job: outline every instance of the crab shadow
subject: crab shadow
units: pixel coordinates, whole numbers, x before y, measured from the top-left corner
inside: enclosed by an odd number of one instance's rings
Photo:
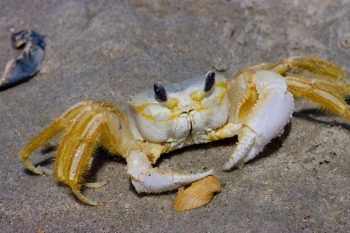
[[[126,161],[124,159],[117,155],[112,154],[108,151],[102,147],[98,147],[95,151],[93,155],[93,159],[90,170],[89,168],[84,175],[84,181],[89,182],[96,182],[97,180],[97,175],[99,170],[103,167],[110,163],[119,163],[125,165],[126,165]]]
[[[245,163],[245,165],[250,164],[270,156],[275,153],[282,147],[285,140],[286,140],[290,133],[292,127],[292,123],[290,121],[285,127],[283,132],[280,136],[273,139],[272,139],[270,143],[266,145],[263,151],[258,154],[255,158]],[[226,172],[229,172],[236,169],[240,169],[238,168],[234,168],[231,170]]]
[[[45,167],[53,163],[54,161],[54,156],[51,156],[34,164],[35,167]],[[49,147],[43,148],[40,152],[41,155],[45,155],[50,153],[56,150],[57,147],[55,146],[51,146]],[[29,170],[25,169],[24,168],[24,172],[28,175],[36,176],[38,175],[34,173]]]
[[[330,120],[325,119],[331,115],[324,112],[319,109],[315,108],[310,108],[312,109],[306,109],[298,111],[293,113],[293,117],[299,118],[302,119],[309,121],[326,125],[331,126],[336,126],[350,131],[350,124],[348,123],[332,119]],[[350,100],[346,101],[349,102],[350,102]],[[322,120],[321,118],[322,116]]]
[[[293,113],[293,117],[306,120],[309,121],[330,126],[335,126],[340,127],[347,130],[350,130],[350,123],[340,122],[334,119],[330,120],[326,120],[326,118],[330,116],[330,114],[328,114],[317,108],[311,108],[309,109],[304,109]],[[285,126],[284,132],[281,136],[276,138],[271,141],[257,157],[246,163],[247,164],[254,163],[254,162],[269,156],[274,153],[278,151],[282,146],[284,141],[285,141],[289,134],[292,128],[292,124],[291,122]],[[348,104],[350,103],[350,96],[346,98],[345,99]],[[320,117],[324,118],[325,119],[320,119]]]

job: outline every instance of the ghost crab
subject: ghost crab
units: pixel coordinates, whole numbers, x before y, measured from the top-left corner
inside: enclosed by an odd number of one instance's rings
[[[80,190],[83,185],[90,187],[100,187],[103,183],[84,184],[81,177],[91,164],[93,150],[97,146],[102,146],[112,153],[124,157],[127,162],[127,172],[137,192],[161,192],[175,189],[203,178],[213,173],[213,169],[203,173],[184,175],[167,169],[151,167],[162,154],[189,145],[210,142],[238,135],[238,141],[229,159],[222,167],[226,170],[239,166],[257,156],[271,140],[281,134],[285,126],[291,118],[294,106],[294,97],[303,97],[350,121],[350,109],[341,96],[350,93],[350,84],[341,82],[344,71],[335,65],[316,57],[306,56],[302,57],[293,57],[276,64],[261,64],[248,67],[230,81],[210,71],[203,77],[194,78],[164,87],[158,82],[154,84],[154,90],[144,92],[133,97],[129,103],[118,107],[105,102],[91,101],[80,102],[69,109],[31,140],[19,154],[25,168],[37,174],[43,174],[42,170],[34,166],[29,160],[29,155],[40,146],[46,146],[51,138],[63,131],[57,149],[55,163],[55,179],[69,186],[78,199],[88,205],[98,205],[81,194]],[[314,76],[308,78],[299,74],[289,74],[292,69]]]

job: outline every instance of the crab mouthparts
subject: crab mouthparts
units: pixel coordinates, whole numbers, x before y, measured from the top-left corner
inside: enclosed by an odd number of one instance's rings
[[[192,109],[188,111],[184,111],[179,115],[181,116],[185,118],[186,118],[187,123],[189,128],[188,129],[188,136],[191,136],[194,128],[195,123],[193,115],[193,114],[197,111]]]

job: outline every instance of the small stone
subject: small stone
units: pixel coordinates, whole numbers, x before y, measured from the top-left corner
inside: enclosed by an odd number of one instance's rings
[[[349,47],[350,49],[350,37],[346,37],[348,38],[345,38],[339,41],[339,43],[340,47],[348,49]]]
[[[303,163],[303,168],[308,171],[310,171],[315,169],[315,167],[313,163],[305,163],[304,165]]]
[[[227,64],[223,62],[221,58],[218,58],[214,60],[214,67],[213,67],[216,71],[221,72],[223,72],[227,70],[228,68]]]
[[[232,37],[234,35],[236,28],[236,26],[229,22],[225,22],[223,29],[223,35],[226,37]]]
[[[307,156],[309,157],[307,157],[303,159],[303,163],[309,163],[315,160],[315,158],[313,157]]]
[[[131,206],[130,205],[129,203],[125,203],[124,206],[125,209],[127,209]]]

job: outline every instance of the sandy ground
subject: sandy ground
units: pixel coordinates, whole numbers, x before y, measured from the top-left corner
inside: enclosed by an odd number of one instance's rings
[[[0,5],[0,68],[17,53],[10,46],[9,38],[12,32],[25,28],[36,30],[46,35],[48,45],[42,72],[28,82],[0,93],[0,157],[0,232],[37,232],[39,228],[47,232],[350,232],[350,125],[337,118],[325,116],[313,110],[313,106],[303,101],[297,102],[295,115],[282,137],[272,142],[258,159],[237,170],[222,172],[222,165],[229,158],[235,139],[212,144],[193,146],[164,156],[158,165],[186,172],[197,172],[213,167],[223,186],[222,192],[203,208],[183,213],[176,212],[171,208],[175,192],[158,195],[138,195],[130,185],[124,161],[103,151],[96,152],[96,162],[91,176],[93,180],[107,180],[107,186],[97,190],[85,190],[84,195],[105,204],[97,208],[83,205],[74,198],[68,187],[58,185],[52,176],[33,176],[24,170],[17,156],[19,151],[26,141],[71,105],[79,101],[89,99],[100,99],[116,102],[128,101],[128,95],[152,88],[154,82],[160,80],[164,83],[172,83],[214,69],[228,78],[249,64],[264,62],[274,62],[289,56],[307,54],[318,55],[342,65],[350,72],[350,49],[345,40],[350,40],[350,2],[346,0],[340,1],[316,0],[308,1],[307,5],[297,0],[271,1],[167,1],[51,1],[39,0],[35,1],[1,0]],[[43,153],[39,151],[33,154],[32,161],[38,163],[54,156],[54,152]],[[48,163],[45,168],[53,168],[53,163]]]

